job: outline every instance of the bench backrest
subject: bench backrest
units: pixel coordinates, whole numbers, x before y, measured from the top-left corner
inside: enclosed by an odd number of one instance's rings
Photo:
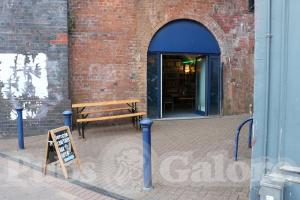
[[[105,106],[118,105],[127,104],[138,103],[141,101],[138,99],[128,99],[126,100],[109,101],[99,102],[92,102],[82,103],[72,104],[72,108],[79,108],[88,107]]]

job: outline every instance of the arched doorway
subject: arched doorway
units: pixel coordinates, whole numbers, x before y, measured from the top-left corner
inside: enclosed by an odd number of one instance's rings
[[[200,115],[204,116],[209,115],[219,115],[221,107],[221,81],[220,48],[217,41],[211,32],[201,24],[192,20],[177,20],[169,23],[162,27],[153,37],[149,45],[148,51],[147,68],[147,105],[148,116],[152,118],[187,117]]]

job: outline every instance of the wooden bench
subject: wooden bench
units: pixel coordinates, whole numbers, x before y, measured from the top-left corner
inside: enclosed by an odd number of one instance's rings
[[[141,101],[137,99],[129,99],[127,100],[112,101],[100,102],[82,103],[72,104],[72,108],[76,110],[76,119],[78,130],[80,136],[85,137],[84,132],[85,128],[89,122],[101,121],[128,118],[132,118],[132,123],[138,130],[140,126],[139,122],[146,113],[137,111],[137,104]],[[105,116],[95,117],[89,117],[90,113],[95,115],[100,114],[102,115],[105,114]],[[111,107],[109,108],[97,109],[100,107]],[[86,108],[90,108],[90,110],[85,110]],[[119,113],[122,111],[124,113]]]

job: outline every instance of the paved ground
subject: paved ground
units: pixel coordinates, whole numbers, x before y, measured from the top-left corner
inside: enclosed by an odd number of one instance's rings
[[[3,200],[33,200],[48,199],[77,200],[85,199],[94,200],[110,200],[111,198],[105,196],[100,194],[83,188],[63,180],[58,179],[51,176],[45,176],[38,171],[26,166],[20,164],[14,161],[9,160],[4,158],[0,158],[0,199]]]
[[[86,131],[86,140],[78,139],[77,131],[73,132],[82,162],[83,172],[81,174],[75,165],[68,169],[71,179],[120,195],[119,198],[139,199],[188,200],[198,199],[209,200],[239,200],[248,199],[248,193],[250,174],[250,151],[247,147],[247,134],[245,130],[241,135],[239,156],[240,160],[236,162],[232,161],[234,130],[246,115],[207,119],[201,119],[169,121],[155,121],[152,134],[153,181],[154,189],[150,192],[143,192],[142,171],[142,150],[141,133],[137,132],[131,125],[119,125],[107,127],[91,128]],[[44,135],[25,138],[26,151],[17,151],[17,139],[0,139],[0,152],[4,153],[15,158],[19,158],[40,167],[42,167],[46,141],[46,132]],[[60,168],[56,166],[50,166],[49,170],[61,174]]]

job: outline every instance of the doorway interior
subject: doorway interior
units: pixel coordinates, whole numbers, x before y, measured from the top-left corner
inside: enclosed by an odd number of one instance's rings
[[[162,56],[162,118],[189,117],[196,117],[200,115],[205,115],[206,111],[206,67],[207,61],[206,56],[200,55],[167,54]]]
[[[214,115],[219,115],[221,110],[222,92],[222,67],[220,61],[221,52],[218,42],[212,33],[200,23],[195,21],[182,19],[170,22],[157,31],[151,40],[148,48],[147,63],[147,116],[153,119],[172,118],[184,118]]]

